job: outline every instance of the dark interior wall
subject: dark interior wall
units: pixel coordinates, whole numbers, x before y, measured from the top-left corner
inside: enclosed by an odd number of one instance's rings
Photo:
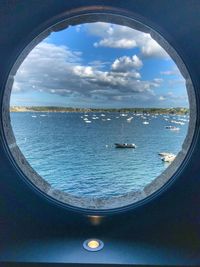
[[[71,9],[89,6],[108,6],[125,9],[133,13],[135,18],[142,18],[145,23],[152,27],[165,37],[170,44],[176,49],[186,65],[191,76],[196,92],[198,106],[197,113],[197,128],[193,152],[183,171],[165,192],[140,207],[119,213],[114,213],[104,217],[100,226],[93,226],[85,215],[72,209],[67,209],[55,204],[27,184],[17,172],[6,153],[1,122],[0,155],[0,228],[1,236],[8,240],[14,238],[23,238],[31,235],[40,236],[55,236],[60,235],[70,237],[78,236],[95,235],[127,239],[137,238],[144,241],[148,239],[165,240],[168,236],[168,242],[176,240],[182,244],[189,245],[198,243],[198,231],[200,220],[200,142],[198,130],[199,126],[199,115],[200,59],[199,49],[200,45],[200,0],[169,0],[165,1],[155,0],[120,0],[116,1],[110,0],[75,0],[71,1],[61,0],[31,0],[27,1],[17,0],[2,0],[0,4],[0,81],[1,97],[10,68],[21,51],[35,35],[36,29],[42,29],[49,19]]]

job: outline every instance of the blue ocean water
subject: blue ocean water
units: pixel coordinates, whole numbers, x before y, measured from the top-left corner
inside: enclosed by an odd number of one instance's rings
[[[116,112],[110,113],[75,113],[57,113],[15,112],[11,114],[11,121],[16,140],[19,147],[33,168],[47,181],[55,188],[59,189],[77,196],[117,196],[137,189],[141,189],[165,170],[170,164],[162,162],[158,154],[160,152],[170,152],[176,154],[180,151],[188,129],[188,117],[175,115],[165,116],[167,115],[148,116],[136,115],[132,113],[122,115]],[[136,149],[119,149],[115,148],[114,143],[133,143],[137,145]],[[172,131],[164,127],[168,125],[173,125],[181,129],[177,131]],[[150,124],[143,124],[144,120]],[[182,125],[174,123],[178,121]],[[131,117],[132,119],[126,120]]]

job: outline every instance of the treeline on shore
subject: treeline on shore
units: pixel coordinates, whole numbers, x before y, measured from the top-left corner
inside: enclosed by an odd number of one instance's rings
[[[21,106],[11,106],[10,108],[10,112],[118,112],[125,113],[129,112],[136,113],[140,113],[147,114],[145,113],[156,114],[178,114],[185,115],[189,113],[189,109],[187,108],[180,107],[168,108],[154,108],[156,107],[148,108],[79,108],[67,107],[47,106],[25,106],[27,107]]]

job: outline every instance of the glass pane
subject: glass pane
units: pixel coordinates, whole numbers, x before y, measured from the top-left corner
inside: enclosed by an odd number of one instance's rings
[[[147,34],[128,27],[108,23],[98,22],[71,26],[61,31],[53,33],[34,48],[21,65],[15,77],[10,101],[11,121],[17,144],[29,163],[53,188],[61,190],[74,196],[99,198],[106,197],[118,197],[128,193],[141,191],[165,170],[171,164],[181,149],[188,130],[189,114],[189,108],[187,92],[185,82],[176,65],[166,52]]]

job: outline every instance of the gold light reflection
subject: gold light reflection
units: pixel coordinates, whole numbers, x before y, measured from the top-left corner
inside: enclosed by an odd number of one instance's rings
[[[98,248],[100,245],[100,243],[96,240],[90,240],[87,245],[88,245],[89,248],[94,249]]]
[[[97,226],[95,225],[100,225],[104,218],[103,216],[90,215],[88,217],[90,222],[92,223],[90,224]]]

